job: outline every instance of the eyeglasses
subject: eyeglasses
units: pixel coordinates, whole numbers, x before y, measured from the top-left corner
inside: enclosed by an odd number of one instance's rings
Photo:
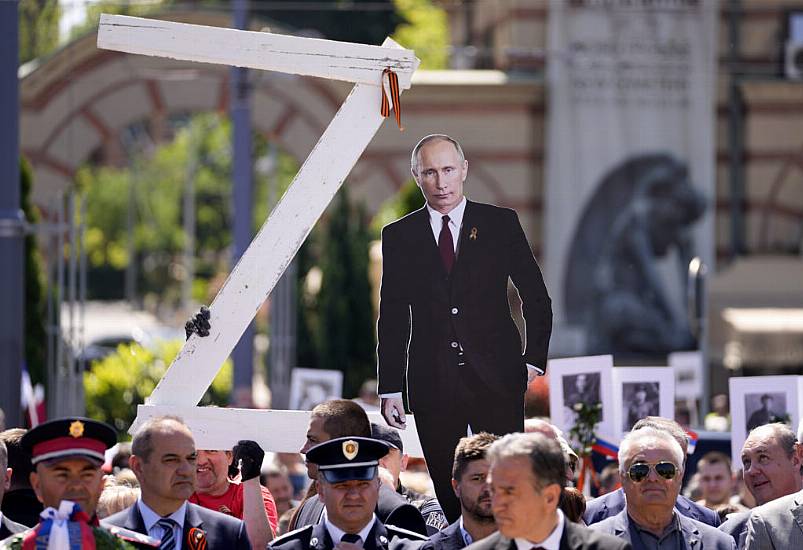
[[[635,482],[638,483],[644,480],[648,476],[651,469],[654,469],[657,475],[667,480],[673,480],[677,474],[678,470],[677,466],[670,462],[660,462],[653,465],[641,462],[632,464],[627,472],[630,479]]]

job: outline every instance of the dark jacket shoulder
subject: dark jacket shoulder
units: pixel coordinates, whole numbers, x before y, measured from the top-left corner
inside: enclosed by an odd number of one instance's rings
[[[719,530],[731,536],[734,540],[738,548],[743,548],[748,528],[748,523],[750,518],[751,512],[747,511],[738,512],[728,515],[726,520],[718,527]]]
[[[616,515],[624,509],[626,502],[623,489],[617,490],[587,502],[584,520],[587,525],[595,524],[605,519]],[[676,508],[682,515],[714,527],[719,526],[720,522],[718,514],[714,511],[697,504],[683,496],[679,494],[676,504]]]
[[[288,548],[292,546],[297,545],[301,547],[305,547],[309,546],[314,525],[307,525],[300,528],[289,532],[279,537],[273,539],[269,544],[269,548]]]
[[[460,521],[458,520],[430,537],[430,542],[434,550],[458,550],[466,546],[460,527]]]
[[[560,549],[603,550],[631,550],[631,545],[626,541],[608,534],[592,530],[587,527],[566,520],[564,526],[564,531],[561,538]]]
[[[731,550],[735,547],[734,539],[716,528],[704,523],[677,513],[682,535],[687,543],[694,541],[702,542],[704,549]],[[593,530],[630,540],[629,520],[626,509],[615,516],[606,519],[591,526]]]
[[[186,510],[183,532],[185,537],[193,527],[203,532],[210,548],[221,547],[242,549],[251,548],[247,536],[244,523],[238,519],[188,502]],[[100,524],[122,527],[140,533],[147,534],[144,523],[136,503],[130,507],[104,519]]]

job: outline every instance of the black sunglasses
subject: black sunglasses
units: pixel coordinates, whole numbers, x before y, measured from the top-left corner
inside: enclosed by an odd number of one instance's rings
[[[635,463],[631,465],[627,473],[630,479],[637,483],[642,481],[648,476],[651,469],[654,469],[657,475],[667,480],[673,480],[677,474],[678,468],[673,463],[664,461],[653,465],[645,463]]]

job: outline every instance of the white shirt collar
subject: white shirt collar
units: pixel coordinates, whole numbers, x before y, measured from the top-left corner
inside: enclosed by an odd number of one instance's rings
[[[334,544],[337,545],[346,532],[339,528],[329,521],[325,508],[323,514],[323,519],[325,523],[325,526]],[[358,534],[362,540],[363,546],[365,545],[368,535],[376,521],[376,515],[372,514],[370,521],[362,528]]]
[[[465,529],[462,514],[459,520],[459,527],[464,541],[467,546],[473,543],[473,538],[469,532]]]
[[[431,224],[437,224],[439,232],[442,224],[442,218],[444,215],[448,215],[450,219],[450,225],[453,223],[459,229],[462,223],[467,201],[466,197],[464,195],[459,204],[446,214],[443,214],[435,210],[427,203],[426,208],[429,214]]]
[[[530,550],[534,547],[540,547],[546,550],[559,550],[561,540],[565,525],[565,518],[561,510],[557,509],[558,522],[556,526],[547,538],[542,541],[531,541],[521,538],[516,538],[515,540],[518,550]]]
[[[137,503],[141,515],[147,532],[149,533],[154,526],[162,517],[146,505],[142,499],[140,498]],[[167,517],[177,523],[180,531],[183,530],[187,504],[186,500],[176,511],[168,516]]]
[[[429,215],[430,226],[436,243],[438,242],[443,223],[442,224],[442,217],[447,214],[450,219],[448,226],[452,234],[454,249],[456,252],[459,244],[459,237],[467,202],[465,195],[459,204],[446,214],[442,214],[426,204],[426,208]]]

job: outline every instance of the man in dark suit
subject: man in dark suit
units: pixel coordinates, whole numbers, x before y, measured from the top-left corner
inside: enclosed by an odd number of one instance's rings
[[[536,548],[567,550],[628,550],[632,547],[628,543],[606,535],[594,532],[585,527],[567,520],[558,507],[565,482],[565,457],[559,444],[539,433],[519,433],[506,435],[491,445],[488,451],[493,514],[499,531],[468,546],[467,550],[512,550]]]
[[[196,489],[196,450],[191,430],[177,417],[157,417],[148,420],[139,428],[133,438],[130,465],[140,484],[142,497],[132,506],[103,520],[104,526],[125,528],[161,540],[161,550],[214,548],[251,549],[244,524],[241,520],[186,502]]]
[[[438,499],[449,521],[454,521],[461,511],[451,488],[451,466],[456,443],[469,432],[509,433],[523,430],[523,401],[529,372],[544,373],[552,322],[551,303],[543,279],[515,211],[466,200],[462,190],[469,168],[460,145],[447,135],[429,135],[415,146],[411,159],[411,171],[426,200],[425,207],[385,227],[382,233],[383,268],[378,326],[378,374],[382,413],[389,425],[402,430],[405,426],[405,411],[402,395],[406,385],[409,407],[416,415],[416,426]],[[526,327],[526,345],[522,356],[521,338],[511,316],[507,289],[510,278],[521,296]]]
[[[625,495],[622,488],[617,490],[594,499],[588,502],[583,518],[585,522],[589,526],[616,515],[625,508]],[[682,427],[675,421],[660,417],[647,417],[634,424],[632,432],[646,427],[662,430],[668,433],[676,440],[683,450],[684,466],[688,448],[688,437]],[[718,514],[714,511],[699,505],[683,496],[678,494],[675,505],[676,509],[683,515],[690,518],[704,523],[716,528],[720,522]]]
[[[31,461],[31,456],[22,449],[21,441],[28,430],[21,428],[10,428],[0,433],[0,439],[6,446],[8,454],[8,465],[12,470],[12,474],[9,487],[5,492],[1,506],[2,512],[5,517],[23,525],[30,526],[36,525],[39,521],[39,516],[43,509],[42,503],[38,500],[30,482],[30,474],[34,471]]]
[[[486,432],[460,439],[455,452],[452,477],[452,485],[461,507],[461,517],[440,532],[430,537],[430,542],[434,550],[459,550],[475,541],[483,539],[497,530],[491,507],[490,487],[487,482],[489,463],[486,456],[488,447],[499,438]]]
[[[2,502],[5,491],[9,488],[12,474],[12,469],[8,467],[8,456],[6,447],[4,443],[0,440],[0,503]],[[0,512],[0,541],[12,535],[26,530],[27,527],[11,520]]]
[[[320,499],[325,503],[325,513],[322,521],[291,532],[273,541],[269,547],[276,550],[331,550],[335,548],[342,550],[416,550],[426,542],[426,537],[379,521],[374,513],[379,495],[378,463],[381,457],[387,454],[389,446],[382,441],[361,437],[344,437],[330,440],[308,449],[308,458],[317,465],[317,480]]]
[[[670,434],[663,430],[647,427],[629,432],[620,444],[619,455],[620,472],[627,503],[625,508],[617,514],[591,526],[595,530],[626,540],[636,548],[666,548],[735,550],[736,546],[732,538],[713,527],[686,517],[675,510],[675,504],[682,485],[684,456],[681,446]]]
[[[786,424],[778,423],[761,425],[751,431],[742,447],[741,456],[744,469],[744,484],[756,501],[757,505],[761,506],[785,496],[795,493],[803,489],[803,481],[799,474],[801,466],[800,448],[794,433]],[[732,536],[737,544],[737,548],[744,548],[751,514],[751,510],[730,514],[719,527],[720,530]]]
[[[308,475],[313,481],[308,494],[294,515],[290,523],[290,530],[319,523],[324,510],[324,504],[317,495],[318,466],[307,454],[310,449],[319,444],[335,438],[350,436],[371,437],[371,429],[369,420],[364,410],[357,404],[349,400],[330,400],[316,406],[311,413],[305,443],[299,452],[305,455]],[[419,510],[391,488],[383,484],[379,490],[376,513],[381,522],[426,535],[427,531],[426,524]]]

